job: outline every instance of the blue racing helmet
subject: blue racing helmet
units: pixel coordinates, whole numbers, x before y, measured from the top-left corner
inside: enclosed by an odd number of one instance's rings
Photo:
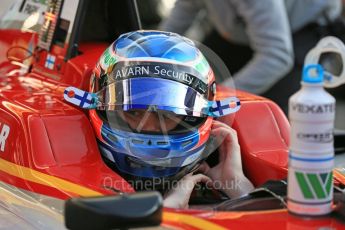
[[[157,31],[135,31],[122,35],[106,49],[96,65],[91,81],[90,93],[71,87],[65,89],[65,99],[83,108],[90,109],[90,117],[100,145],[100,149],[104,159],[112,168],[128,179],[142,180],[157,178],[169,180],[173,179],[177,180],[197,167],[208,155],[210,151],[205,151],[209,138],[213,118],[235,112],[240,108],[240,102],[235,96],[222,101],[215,101],[215,78],[212,70],[208,62],[193,41],[174,33]],[[150,126],[156,128],[146,128]]]

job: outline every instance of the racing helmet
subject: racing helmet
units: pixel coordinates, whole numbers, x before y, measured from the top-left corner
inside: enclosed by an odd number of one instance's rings
[[[81,107],[90,109],[90,118],[95,131],[103,158],[110,167],[131,182],[159,179],[154,186],[160,185],[172,180],[176,181],[193,170],[208,156],[211,151],[205,151],[209,138],[213,118],[219,116],[235,112],[239,109],[240,103],[236,96],[223,101],[214,101],[216,88],[214,74],[208,62],[194,42],[175,33],[158,31],[134,31],[122,35],[104,51],[96,65],[91,79],[90,93],[80,92],[72,87],[65,90],[66,98],[71,101],[70,90],[86,100],[77,102]],[[154,124],[156,128],[144,128]]]

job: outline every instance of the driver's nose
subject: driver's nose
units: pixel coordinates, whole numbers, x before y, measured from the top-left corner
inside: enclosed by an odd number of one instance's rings
[[[149,113],[147,116],[147,120],[146,118],[144,125],[143,123],[142,129],[143,131],[154,132],[161,132],[161,126],[158,114],[154,113]]]

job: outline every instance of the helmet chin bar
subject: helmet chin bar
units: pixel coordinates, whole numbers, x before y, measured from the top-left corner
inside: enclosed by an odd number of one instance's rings
[[[241,104],[239,99],[234,96],[233,97],[229,97],[222,100],[209,101],[205,99],[201,99],[203,100],[198,111],[188,111],[193,112],[193,116],[198,116],[203,117],[207,116],[214,117],[220,117],[228,115],[237,112],[240,108]],[[99,99],[98,93],[93,93],[81,90],[75,87],[69,86],[64,91],[64,99],[72,104],[84,109],[92,109],[110,107],[115,107],[114,105],[104,104]],[[173,112],[180,115],[189,115],[186,111],[186,109],[180,108],[175,108],[172,106],[162,106],[162,110],[166,110],[173,109],[172,113]],[[124,107],[134,109],[142,109],[144,108],[148,109],[152,107],[152,105],[147,105],[139,104],[141,105],[131,104],[116,104]],[[160,109],[160,107],[156,105],[156,109]]]
[[[332,88],[337,87],[345,83],[345,46],[343,42],[339,39],[335,37],[331,36],[329,36],[320,40],[316,46],[308,52],[308,53],[305,58],[304,62],[304,66],[316,64],[319,64],[320,60],[322,54],[328,53],[339,54],[342,60],[342,70],[340,74],[338,76],[329,72],[325,70],[324,72],[325,80],[324,78],[324,83],[325,87]]]

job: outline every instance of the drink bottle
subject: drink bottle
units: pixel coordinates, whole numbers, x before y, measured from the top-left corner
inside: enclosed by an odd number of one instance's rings
[[[335,98],[323,89],[324,73],[323,69],[319,64],[305,66],[303,73],[300,90],[290,97],[289,102],[289,118],[291,126],[288,178],[288,211],[298,215],[315,216],[325,215],[331,212],[333,193],[333,177],[332,172],[334,161],[333,132],[335,113]]]

